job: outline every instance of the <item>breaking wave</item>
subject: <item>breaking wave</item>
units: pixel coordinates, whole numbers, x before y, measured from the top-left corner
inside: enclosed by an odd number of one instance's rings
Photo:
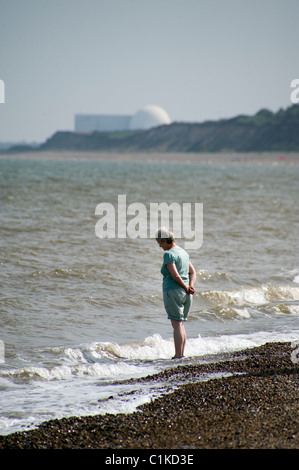
[[[94,378],[104,381],[114,381],[135,377],[141,377],[155,372],[157,368],[174,365],[171,359],[173,352],[173,338],[164,339],[157,333],[139,342],[121,344],[110,342],[94,343],[90,345],[84,345],[79,348],[66,348],[59,351],[64,353],[60,365],[52,366],[30,366],[13,369],[1,369],[0,374],[0,380],[10,379],[14,382],[33,381],[52,381],[71,380],[75,378]],[[206,358],[210,355],[215,355],[259,346],[267,342],[288,341],[296,341],[299,337],[299,329],[291,333],[261,332],[246,334],[224,335],[205,337],[189,338],[186,345],[185,358]],[[54,348],[56,352],[59,348]]]

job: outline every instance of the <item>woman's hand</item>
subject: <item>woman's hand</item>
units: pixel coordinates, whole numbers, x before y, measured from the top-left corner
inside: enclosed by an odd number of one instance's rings
[[[186,292],[190,295],[193,295],[195,292],[195,290],[193,286],[187,286]]]
[[[184,289],[188,294],[192,295],[196,292],[195,291],[193,286],[187,286],[182,279],[179,274],[175,265],[175,263],[169,263],[166,265],[172,277],[180,286],[184,288]],[[191,265],[193,269],[194,269],[192,265]],[[195,269],[194,272],[195,274]]]

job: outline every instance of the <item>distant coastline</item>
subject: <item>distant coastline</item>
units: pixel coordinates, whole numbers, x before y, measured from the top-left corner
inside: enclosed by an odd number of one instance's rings
[[[56,151],[41,151],[5,153],[0,153],[0,159],[28,159],[39,160],[94,161],[142,162],[163,163],[210,163],[208,164],[217,163],[246,164],[254,163],[259,164],[295,165],[299,164],[299,152],[266,152],[230,153],[226,152],[212,153],[188,153],[170,152],[166,153],[152,152],[140,152],[124,153],[120,152],[76,151]]]
[[[268,153],[273,152],[287,154],[299,152],[299,105],[295,104],[285,110],[281,109],[275,113],[265,109],[261,110],[253,116],[242,115],[229,119],[223,119],[216,121],[206,121],[202,123],[183,123],[177,122],[152,128],[147,130],[143,130],[120,132],[101,132],[83,133],[68,131],[58,131],[42,144],[33,146],[24,144],[12,146],[7,149],[2,149],[0,154],[10,154],[71,151],[82,152],[93,152],[115,154],[139,154],[143,153],[150,154],[156,153],[163,154],[215,154],[219,153],[223,155],[228,154]]]

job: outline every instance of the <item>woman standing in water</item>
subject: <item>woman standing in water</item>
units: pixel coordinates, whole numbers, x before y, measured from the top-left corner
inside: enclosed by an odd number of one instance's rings
[[[163,259],[163,264],[161,270],[163,277],[163,297],[165,309],[172,324],[173,328],[175,348],[175,355],[173,359],[184,357],[184,352],[186,341],[186,334],[183,321],[186,321],[192,305],[192,295],[195,293],[194,286],[196,279],[196,273],[187,252],[176,244],[172,233],[166,229],[160,228],[157,232],[156,239],[160,247],[165,251]]]

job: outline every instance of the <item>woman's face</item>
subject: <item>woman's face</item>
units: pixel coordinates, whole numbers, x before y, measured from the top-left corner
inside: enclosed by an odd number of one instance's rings
[[[157,242],[161,248],[165,251],[169,249],[169,246],[166,240],[157,240]]]

